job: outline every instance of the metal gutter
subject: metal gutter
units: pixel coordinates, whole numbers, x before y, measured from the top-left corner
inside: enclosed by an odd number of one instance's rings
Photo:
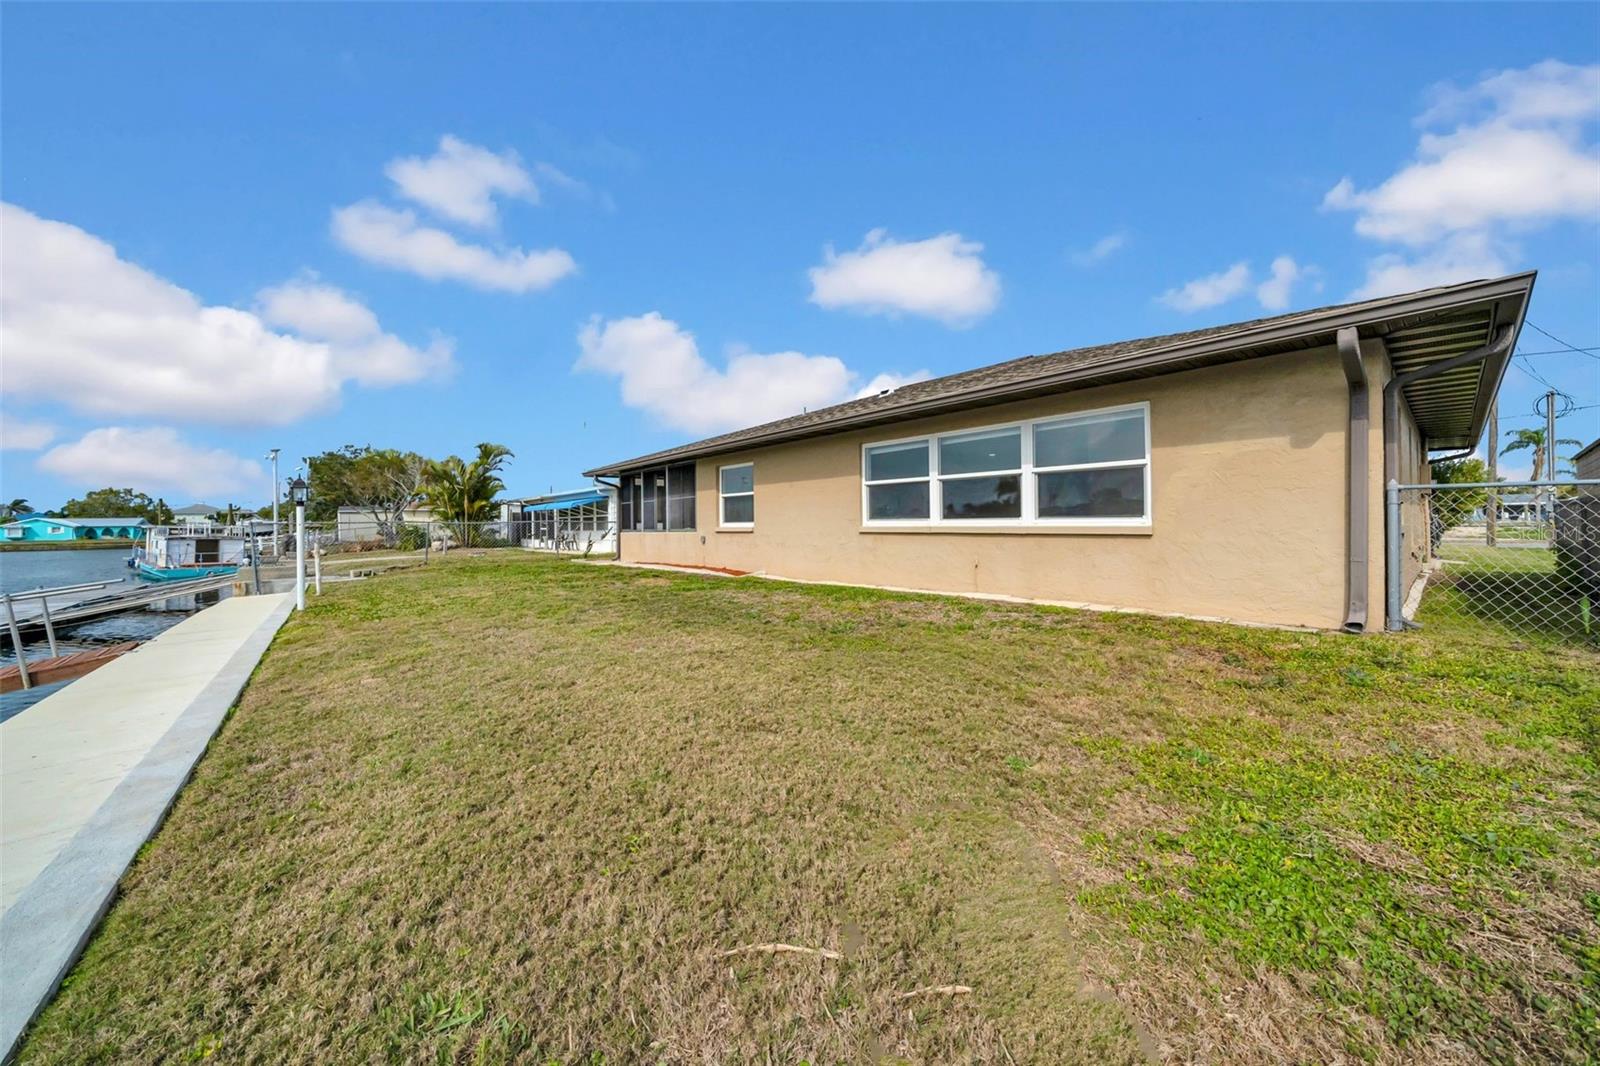
[[[1360,348],[1359,331],[1354,327],[1344,327],[1337,332],[1336,343],[1347,382],[1349,396],[1347,494],[1347,608],[1342,630],[1353,634],[1366,631],[1368,610],[1369,472],[1369,445],[1370,423],[1369,383]]]
[[[1459,308],[1528,293],[1535,275],[1530,272],[1485,282],[1452,287],[1446,291],[1418,294],[1338,308],[1300,318],[1145,350],[1127,356],[1037,377],[1007,382],[887,408],[878,407],[826,421],[779,429],[718,443],[719,437],[585,471],[584,476],[615,475],[638,466],[693,459],[780,443],[989,404],[1141,371],[1156,375],[1174,368],[1170,364],[1262,346],[1310,341],[1335,335],[1340,328],[1374,325],[1398,317],[1433,317]]]
[[[1386,629],[1396,631],[1415,625],[1402,618],[1403,596],[1401,588],[1401,526],[1398,502],[1399,444],[1399,404],[1401,391],[1406,385],[1489,359],[1499,359],[1510,351],[1518,332],[1514,325],[1501,325],[1493,340],[1488,344],[1453,357],[1392,377],[1385,386],[1383,394],[1384,478],[1386,490],[1385,545]]]

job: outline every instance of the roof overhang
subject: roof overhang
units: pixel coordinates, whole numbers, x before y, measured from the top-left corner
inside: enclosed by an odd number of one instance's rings
[[[1416,383],[1404,392],[1428,448],[1468,447],[1480,437],[1523,320],[1537,272],[1531,272],[1270,319],[1167,345],[1156,345],[1130,354],[1035,377],[850,414],[798,427],[776,422],[770,432],[756,430],[708,440],[584,471],[584,477],[613,476],[643,467],[683,461],[1083,388],[1331,345],[1340,329],[1354,327],[1362,338],[1381,338],[1397,374],[1447,359],[1488,343],[1500,326],[1511,325],[1514,341],[1503,356]]]

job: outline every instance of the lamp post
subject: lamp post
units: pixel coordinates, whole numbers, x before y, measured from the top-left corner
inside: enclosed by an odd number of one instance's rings
[[[272,462],[272,540],[274,557],[277,557],[281,542],[279,538],[279,509],[280,485],[278,467],[279,448],[271,448],[266,458]]]
[[[295,586],[296,600],[296,609],[303,611],[305,607],[306,562],[305,529],[305,510],[309,488],[303,479],[296,477],[289,485],[291,499],[295,506],[296,516],[296,582]]]

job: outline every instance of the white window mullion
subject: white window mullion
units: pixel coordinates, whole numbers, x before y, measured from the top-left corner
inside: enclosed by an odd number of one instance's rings
[[[1024,426],[1021,443],[1021,456],[1022,468],[1020,479],[1021,510],[1019,520],[1024,523],[1035,521],[1038,517],[1036,507],[1036,482],[1033,472],[1033,424]]]
[[[942,486],[939,437],[935,436],[929,438],[929,523],[936,524],[943,523]]]

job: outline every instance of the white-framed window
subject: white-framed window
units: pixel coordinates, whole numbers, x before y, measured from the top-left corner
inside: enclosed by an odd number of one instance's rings
[[[719,467],[719,524],[721,528],[742,529],[754,528],[754,466],[752,462]]]
[[[867,527],[996,526],[1149,526],[1151,521],[1149,403],[1141,403],[864,445],[862,457],[862,521]]]
[[[55,525],[48,526],[48,533],[51,535],[58,535],[66,532],[65,526]]]

